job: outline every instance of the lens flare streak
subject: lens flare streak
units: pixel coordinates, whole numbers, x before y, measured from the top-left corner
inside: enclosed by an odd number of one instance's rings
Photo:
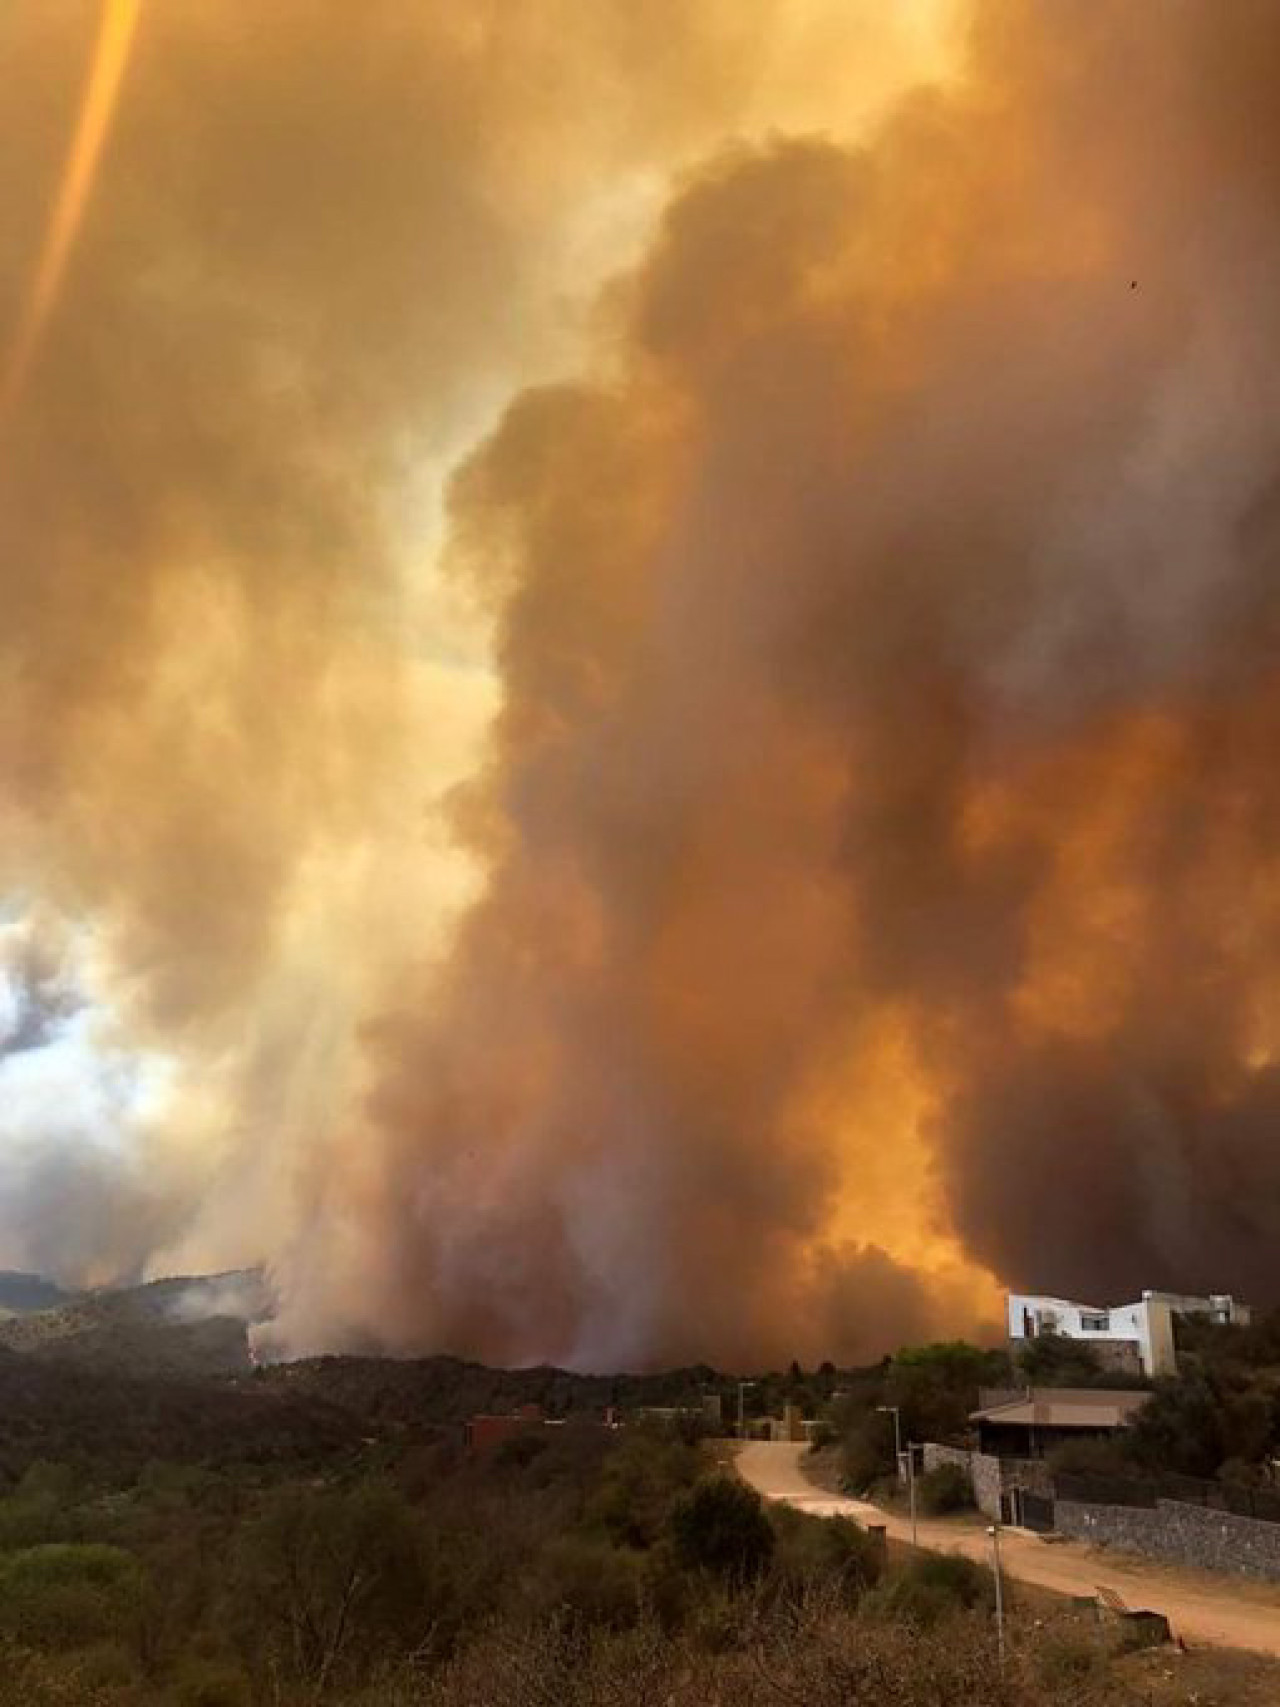
[[[67,264],[90,196],[127,64],[141,8],[141,0],[105,0],[99,31],[77,122],[41,252],[33,284],[0,381],[0,430],[7,424],[20,396],[58,295]]]

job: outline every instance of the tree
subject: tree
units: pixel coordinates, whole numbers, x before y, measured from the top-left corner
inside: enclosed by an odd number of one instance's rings
[[[875,1411],[862,1411],[848,1422],[841,1442],[840,1467],[846,1485],[855,1493],[862,1494],[881,1478],[895,1474],[893,1422],[889,1415]]]
[[[1126,1440],[1126,1446],[1140,1466],[1155,1471],[1168,1471],[1198,1477],[1212,1477],[1226,1456],[1223,1434],[1223,1411],[1217,1395],[1206,1377],[1198,1376],[1188,1379],[1170,1379],[1157,1382],[1151,1398],[1136,1414]]]
[[[888,1402],[900,1407],[903,1439],[944,1440],[959,1438],[967,1431],[969,1415],[976,1406],[980,1388],[1008,1382],[1010,1367],[1007,1353],[982,1349],[961,1340],[900,1349],[890,1364],[886,1386]]]
[[[420,1639],[429,1617],[418,1537],[410,1510],[388,1486],[370,1481],[347,1491],[289,1487],[276,1496],[244,1536],[237,1563],[236,1596],[241,1628],[261,1657],[309,1687],[317,1701],[353,1659],[372,1652],[411,1647]]]
[[[1093,1348],[1085,1342],[1062,1335],[1047,1333],[1028,1340],[1019,1354],[1019,1364],[1027,1380],[1033,1385],[1054,1386],[1090,1386],[1100,1384],[1107,1377]]]

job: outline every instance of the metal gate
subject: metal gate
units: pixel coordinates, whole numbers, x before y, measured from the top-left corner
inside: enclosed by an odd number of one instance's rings
[[[1011,1492],[1015,1514],[1014,1521],[1018,1526],[1039,1533],[1051,1533],[1054,1529],[1054,1502],[1052,1498],[1026,1490],[1016,1489]]]

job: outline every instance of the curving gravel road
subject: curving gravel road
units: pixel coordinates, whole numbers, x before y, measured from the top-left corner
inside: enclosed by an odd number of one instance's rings
[[[1092,1594],[1100,1585],[1115,1590],[1131,1608],[1164,1612],[1174,1629],[1189,1645],[1204,1642],[1280,1657],[1280,1587],[1239,1578],[1211,1575],[1113,1555],[1073,1542],[1048,1543],[1026,1531],[1003,1529],[1000,1536],[1001,1564],[1010,1577],[1067,1594]],[[882,1524],[894,1540],[911,1542],[910,1520],[860,1500],[826,1493],[807,1478],[801,1463],[803,1444],[748,1442],[739,1449],[735,1460],[738,1472],[762,1495],[824,1516],[847,1515],[863,1524]],[[953,1551],[990,1563],[991,1543],[982,1521],[919,1519],[919,1544],[938,1550]]]

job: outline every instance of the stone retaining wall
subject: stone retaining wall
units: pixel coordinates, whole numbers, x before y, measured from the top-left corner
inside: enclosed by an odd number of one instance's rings
[[[979,1510],[991,1517],[999,1517],[999,1497],[1001,1489],[998,1460],[988,1455],[934,1443],[925,1443],[923,1450],[923,1465],[926,1473],[945,1464],[953,1464],[962,1469],[972,1482],[975,1502]]]
[[[1101,1546],[1118,1548],[1175,1564],[1234,1573],[1280,1582],[1280,1525],[1192,1504],[1161,1499],[1154,1508],[1092,1504],[1059,1500],[1055,1506],[1055,1528],[1060,1534]]]
[[[995,1521],[1001,1518],[1001,1495],[1016,1487],[1050,1496],[1053,1491],[1051,1472],[1041,1460],[1002,1459],[994,1455],[927,1442],[923,1449],[923,1464],[926,1472],[946,1463],[957,1464],[971,1479],[977,1508]]]

